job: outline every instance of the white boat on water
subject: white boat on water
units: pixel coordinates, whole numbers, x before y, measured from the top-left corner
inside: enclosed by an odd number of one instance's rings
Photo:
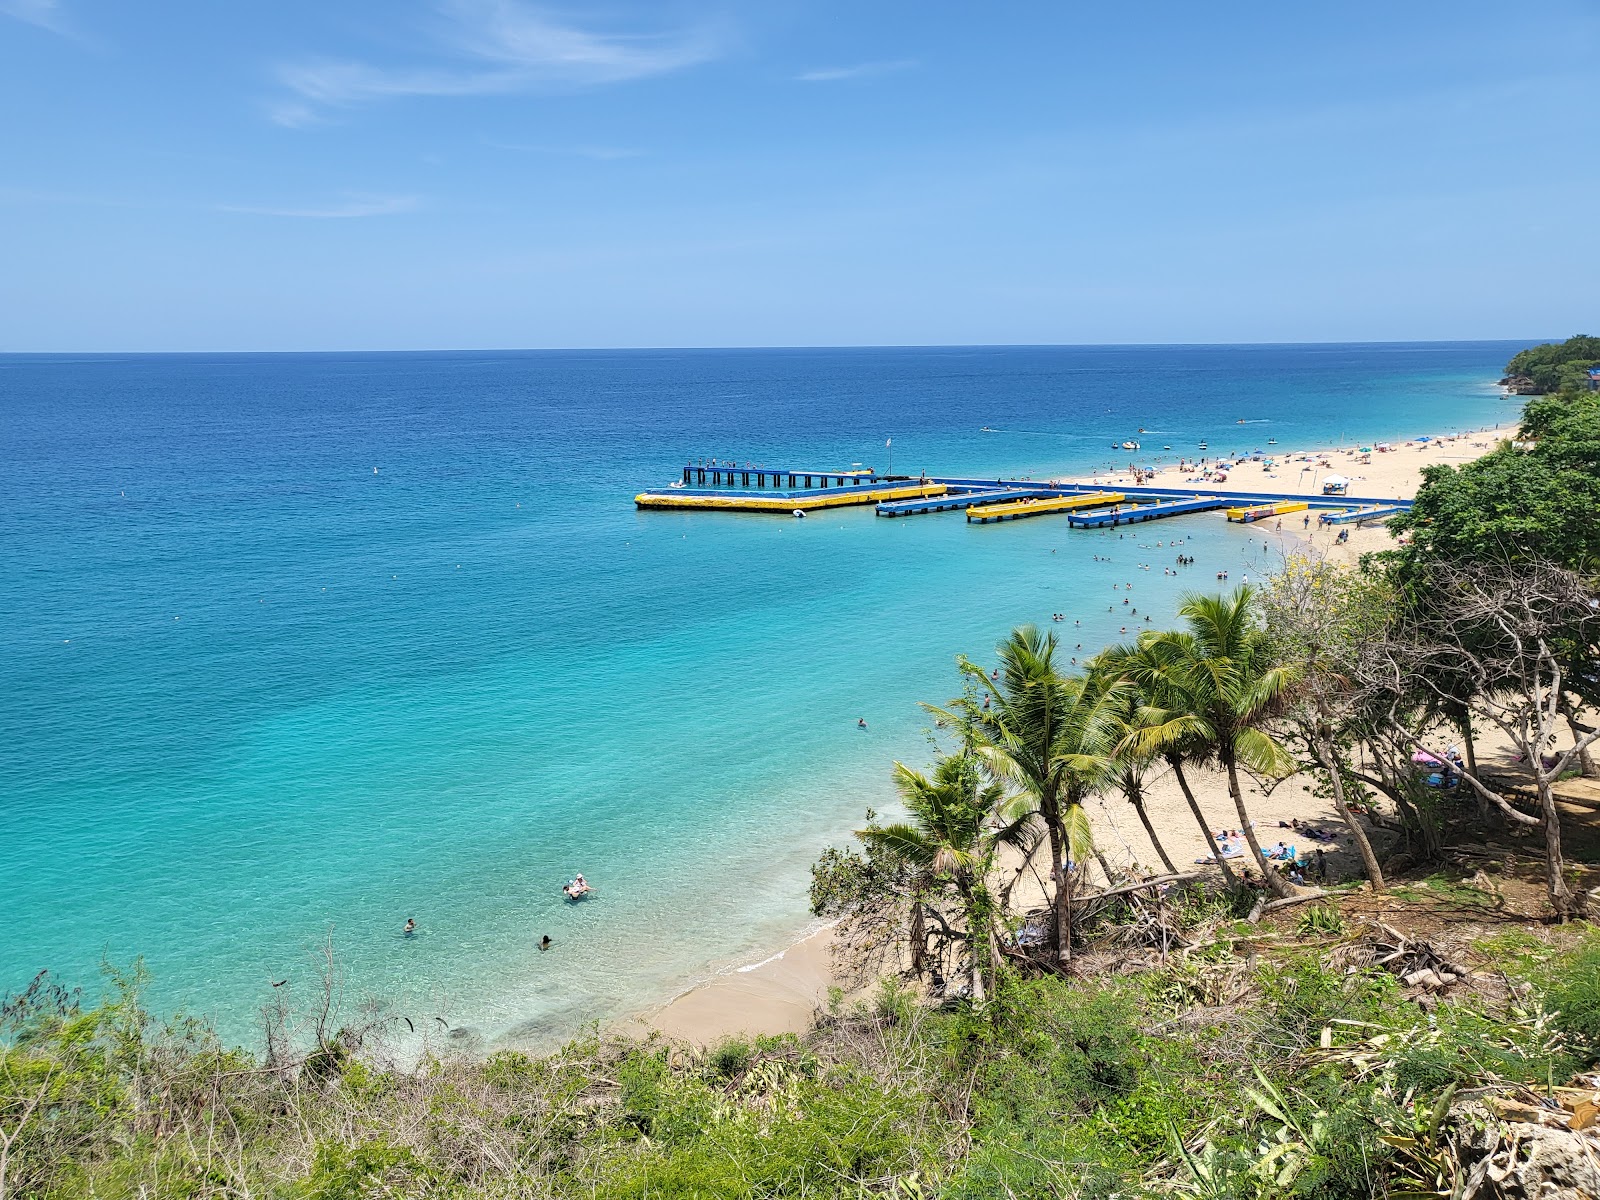
[[[1140,449],[1140,445],[1137,441],[1127,440],[1120,444],[1123,450],[1135,451]]]

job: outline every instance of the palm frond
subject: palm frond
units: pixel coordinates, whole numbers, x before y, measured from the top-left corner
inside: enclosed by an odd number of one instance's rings
[[[1063,814],[1063,825],[1070,851],[1075,861],[1082,861],[1093,853],[1094,847],[1091,825],[1087,813],[1081,804],[1072,804],[1067,806]]]
[[[1282,778],[1292,774],[1298,765],[1291,754],[1266,733],[1259,729],[1251,727],[1239,730],[1234,737],[1234,755],[1238,762],[1260,775]]]
[[[909,824],[899,823],[886,826],[872,827],[856,831],[856,836],[869,847],[876,847],[888,854],[919,866],[927,867],[932,865],[939,850],[923,833]]]

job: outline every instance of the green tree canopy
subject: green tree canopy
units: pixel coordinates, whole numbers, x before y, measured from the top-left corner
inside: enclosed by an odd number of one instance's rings
[[[1506,368],[1507,377],[1525,377],[1531,379],[1540,392],[1551,393],[1566,390],[1577,390],[1586,386],[1586,372],[1589,367],[1600,365],[1600,337],[1577,335],[1559,343],[1548,343],[1526,349],[1513,356]]]
[[[1507,445],[1459,468],[1446,465],[1427,466],[1413,508],[1390,523],[1393,531],[1411,534],[1411,544],[1399,551],[1402,581],[1415,586],[1426,582],[1428,561],[1435,557],[1466,562],[1515,562],[1538,558],[1580,570],[1600,561],[1600,475],[1581,459],[1600,449],[1600,418],[1589,417],[1596,441],[1555,443],[1530,453]]]

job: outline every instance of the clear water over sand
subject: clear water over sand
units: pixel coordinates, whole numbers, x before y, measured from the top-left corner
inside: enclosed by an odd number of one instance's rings
[[[1143,527],[1135,540],[1071,531],[1057,518],[969,528],[958,513],[888,522],[856,509],[808,518],[635,512],[633,492],[673,480],[686,457],[714,455],[818,469],[861,463],[904,471],[1058,474],[1127,459],[1108,448],[1144,425],[1143,445],[1220,451],[1438,432],[1512,419],[1492,380],[1520,342],[1375,346],[484,353],[399,355],[0,357],[0,662],[0,871],[7,897],[0,989],[20,988],[41,967],[91,985],[99,958],[147,957],[160,1003],[212,1014],[243,1039],[272,979],[310,985],[313,947],[331,926],[350,989],[496,1037],[541,1040],[669,995],[721,965],[760,957],[804,926],[806,868],[818,849],[889,798],[889,761],[927,758],[919,700],[950,696],[958,650],[982,659],[1011,625],[1063,612],[1084,622],[1055,628],[1092,651],[1125,622],[1110,584],[1131,579],[1140,611],[1169,616],[1179,589],[1266,565],[1246,534],[1214,514]],[[600,890],[589,903],[567,907],[558,885],[581,869]],[[1176,536],[1200,562],[1176,583],[1161,576]]]

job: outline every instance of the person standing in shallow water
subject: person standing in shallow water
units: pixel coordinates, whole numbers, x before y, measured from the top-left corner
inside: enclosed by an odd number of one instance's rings
[[[416,924],[413,918],[408,918],[403,928],[403,935],[409,937],[414,935],[416,928]]]

